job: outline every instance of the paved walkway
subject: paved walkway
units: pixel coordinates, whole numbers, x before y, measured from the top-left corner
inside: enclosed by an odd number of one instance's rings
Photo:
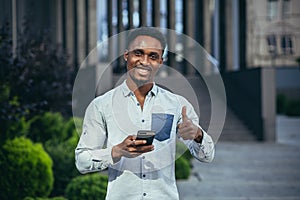
[[[283,116],[277,116],[277,130],[278,142],[274,143],[252,142],[218,142],[216,146],[216,155],[214,161],[209,164],[193,161],[193,175],[186,181],[178,181],[177,183],[181,200],[196,200],[200,199],[207,200],[300,200],[300,118],[290,118]]]

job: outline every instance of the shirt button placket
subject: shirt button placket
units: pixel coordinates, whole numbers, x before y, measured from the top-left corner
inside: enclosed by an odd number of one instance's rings
[[[142,180],[145,180],[146,174],[145,176],[144,170],[145,172],[144,166],[145,160],[145,156],[142,156],[142,168],[141,172],[142,176]],[[145,189],[143,189],[143,194],[142,194],[144,198],[147,194],[144,190]],[[143,187],[144,188],[145,185],[144,184],[143,182]]]

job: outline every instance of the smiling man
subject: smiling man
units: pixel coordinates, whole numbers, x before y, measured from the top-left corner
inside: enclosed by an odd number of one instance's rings
[[[128,199],[132,200],[149,199],[169,199],[174,200],[179,199],[175,177],[175,163],[176,143],[177,139],[181,140],[188,148],[193,156],[201,162],[212,162],[214,155],[214,145],[210,136],[198,125],[199,119],[190,103],[183,97],[172,93],[156,85],[154,81],[155,75],[163,63],[163,53],[167,43],[162,33],[155,28],[147,27],[132,30],[128,36],[127,49],[124,54],[124,58],[127,62],[127,78],[121,85],[94,99],[87,108],[84,120],[83,129],[78,145],[75,151],[76,157],[76,166],[80,172],[85,173],[104,170],[108,168],[109,179],[106,199]],[[154,131],[155,136],[152,144],[146,144],[146,140],[138,140],[136,135],[139,130]]]

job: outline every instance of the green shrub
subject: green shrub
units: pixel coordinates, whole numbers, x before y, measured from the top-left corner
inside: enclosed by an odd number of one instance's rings
[[[279,114],[284,114],[286,112],[287,100],[286,96],[282,94],[278,94],[280,95],[277,95],[276,100],[276,112]]]
[[[98,199],[100,200],[105,199],[108,179],[107,176],[99,173],[92,173],[94,174],[90,174],[79,176],[73,179],[68,185],[66,191],[66,197],[70,200],[91,200]]]
[[[49,198],[35,197],[27,197],[23,200],[69,200],[64,197],[55,197]]]
[[[64,135],[63,129],[65,124],[65,122],[61,114],[59,113],[55,113],[47,112],[42,115],[38,115],[34,117],[30,120],[30,130],[27,136],[35,142],[40,142],[44,143],[49,140],[54,138],[58,140],[65,140],[67,137],[67,135]]]
[[[286,115],[291,116],[300,116],[300,100],[290,100],[287,105],[286,110]]]
[[[182,156],[177,159],[176,158],[175,165],[175,175],[176,179],[188,179],[188,178],[190,175],[191,170],[189,161]]]
[[[186,159],[189,160],[191,160],[193,157],[190,152],[189,150],[185,144],[181,142],[177,142],[176,145],[176,158],[178,158],[182,156]]]
[[[69,140],[64,141],[50,140],[45,143],[45,148],[46,150],[52,158],[54,163],[53,168],[54,178],[55,178],[53,190],[51,194],[52,196],[56,196],[63,195],[68,184],[72,179],[73,178],[79,175],[79,173],[76,168],[75,165],[75,158],[74,151],[76,147],[79,137],[77,133],[73,132],[73,136],[68,139]]]
[[[41,144],[33,144],[30,140],[22,137],[11,140],[7,140],[4,144],[0,150],[0,172],[1,176],[0,183],[1,192],[0,195],[0,199],[4,200],[17,199],[22,199],[25,197],[30,196],[34,197],[38,196],[43,197],[47,197],[50,193],[53,186],[53,182],[52,161],[48,154],[44,150]]]

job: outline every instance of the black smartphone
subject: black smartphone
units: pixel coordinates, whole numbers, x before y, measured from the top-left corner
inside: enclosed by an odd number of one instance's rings
[[[137,134],[137,136],[136,140],[145,140],[147,141],[146,144],[143,145],[151,145],[155,136],[155,132],[154,131],[146,130],[139,130]]]

